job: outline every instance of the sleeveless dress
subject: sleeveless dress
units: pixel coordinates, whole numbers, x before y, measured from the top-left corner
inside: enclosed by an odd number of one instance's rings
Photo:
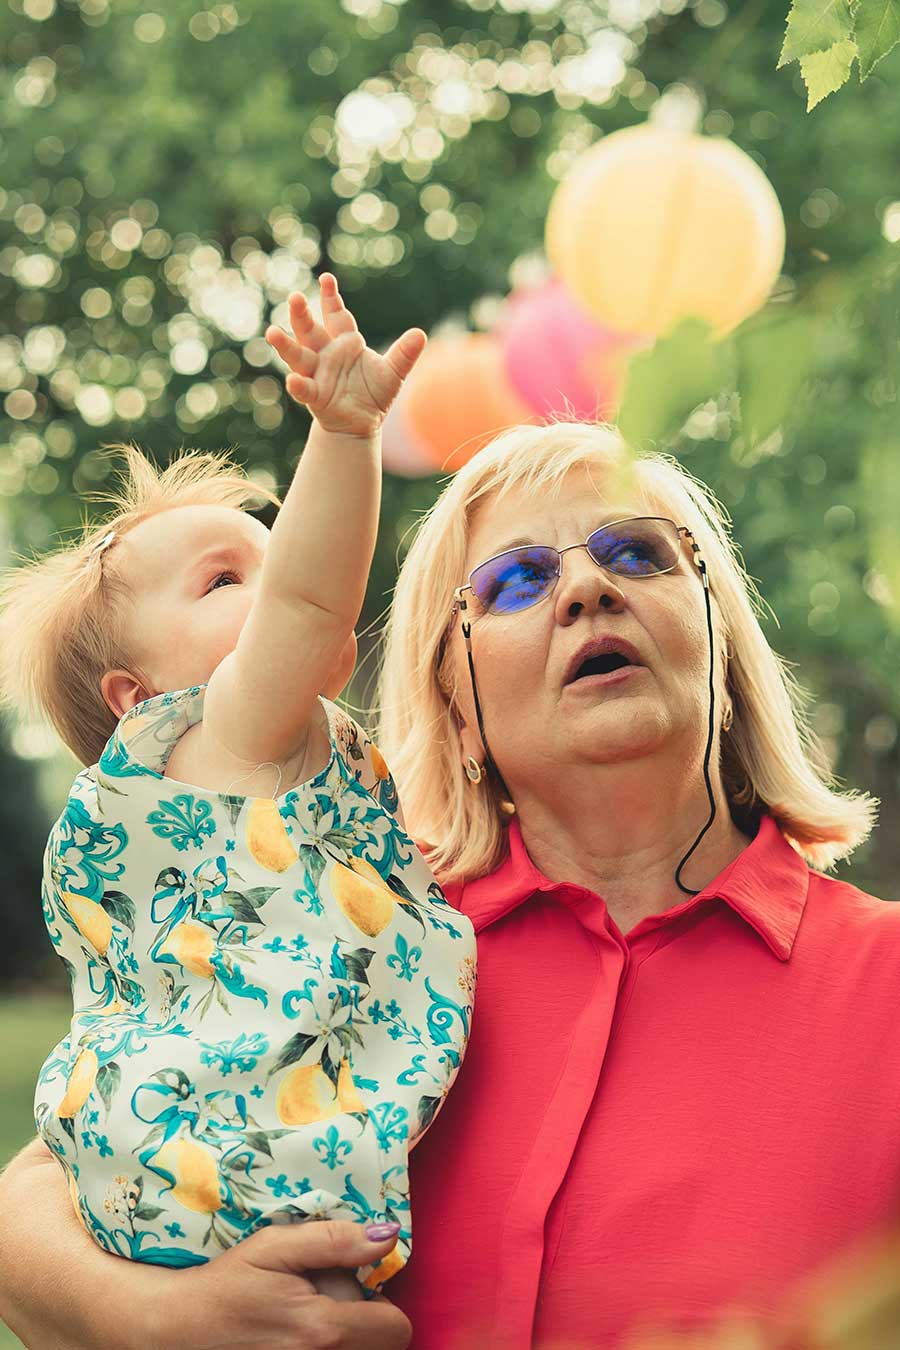
[[[70,977],[74,1008],[70,1030],[44,1060],[35,1091],[35,1126],[66,1172],[73,1206],[86,1229],[105,1250],[136,1260],[176,1267],[202,1263],[268,1224],[335,1218],[402,1224],[397,1246],[384,1262],[355,1272],[369,1292],[405,1264],[412,1249],[407,1154],[433,1121],[459,1069],[470,1029],[475,981],[475,938],[470,922],[449,905],[423,858],[399,822],[396,789],[381,755],[356,722],[322,698],[331,740],[330,761],[316,776],[273,799],[217,793],[163,776],[176,741],[202,717],[206,685],[148,698],[123,716],[97,763],[78,774],[46,846],[41,901],[50,938]]]

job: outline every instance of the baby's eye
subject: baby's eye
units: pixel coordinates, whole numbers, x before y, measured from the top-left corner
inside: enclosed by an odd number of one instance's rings
[[[226,571],[216,576],[208,588],[207,594],[218,587],[218,582],[229,578],[233,581],[239,581],[239,579],[234,572]]]

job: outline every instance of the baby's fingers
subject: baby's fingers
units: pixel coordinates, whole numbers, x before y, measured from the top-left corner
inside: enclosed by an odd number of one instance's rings
[[[285,387],[289,395],[297,401],[305,405],[315,403],[318,398],[318,391],[315,381],[310,378],[292,373],[287,376]]]
[[[424,349],[427,342],[427,337],[423,330],[416,328],[407,330],[396,339],[385,353],[385,359],[390,365],[400,380],[404,380],[410,372]]]
[[[330,340],[329,332],[314,319],[305,295],[301,292],[292,292],[288,298],[288,307],[292,330],[298,342],[316,352],[320,351]]]
[[[270,326],[265,333],[266,340],[293,372],[310,377],[314,375],[318,364],[318,354],[291,338],[281,329],[275,326]]]
[[[357,331],[357,324],[352,314],[348,311],[340,294],[337,281],[333,274],[325,272],[319,277],[323,320],[330,336],[336,336],[344,333]]]

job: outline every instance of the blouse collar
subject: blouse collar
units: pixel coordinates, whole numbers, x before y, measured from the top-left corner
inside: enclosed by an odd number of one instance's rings
[[[763,938],[776,957],[783,961],[789,959],[806,903],[810,868],[784,836],[770,815],[764,815],[756,835],[743,851],[696,895],[658,915],[646,917],[628,933],[630,938],[679,916],[706,901],[722,899]],[[591,892],[573,883],[553,883],[538,870],[526,851],[517,817],[513,817],[508,827],[508,852],[494,871],[473,881],[444,887],[449,897],[472,921],[477,932],[500,919],[538,892],[556,896],[560,899],[589,897]]]

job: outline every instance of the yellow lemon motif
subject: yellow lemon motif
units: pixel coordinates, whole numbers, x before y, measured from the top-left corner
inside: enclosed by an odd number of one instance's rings
[[[112,921],[100,904],[78,895],[63,890],[60,897],[79,931],[101,956],[105,956],[112,936]]]
[[[406,1265],[406,1259],[396,1246],[373,1270],[363,1281],[366,1287],[373,1290],[380,1284],[400,1271]]]
[[[211,929],[194,921],[187,920],[174,927],[159,949],[161,954],[172,955],[186,969],[202,977],[213,979],[215,972],[209,958],[215,947],[215,935]]]
[[[377,870],[369,863],[361,859],[352,858],[349,866],[335,862],[330,878],[332,893],[340,909],[356,927],[369,936],[375,937],[389,924],[393,916],[396,898],[391,890],[386,886]]]
[[[388,767],[381,753],[374,744],[370,744],[370,757],[373,770],[377,779],[381,780],[385,780],[390,776]]]
[[[268,870],[278,873],[284,872],[298,860],[298,854],[291,841],[275,800],[258,798],[253,800],[248,813],[246,828],[246,843],[249,851],[257,863]]]
[[[216,1158],[208,1149],[196,1141],[188,1139],[176,1139],[166,1142],[154,1156],[153,1163],[161,1166],[174,1175],[176,1183],[170,1194],[184,1207],[197,1213],[213,1213],[222,1207]]]
[[[344,1060],[340,1066],[338,1078],[337,1092],[340,1111],[346,1113],[367,1113],[367,1108],[358,1093],[348,1061]]]
[[[96,1054],[91,1048],[85,1048],[80,1053],[68,1078],[65,1093],[56,1110],[57,1118],[73,1118],[83,1106],[94,1085],[98,1070],[98,1059]]]
[[[339,1068],[337,1090],[322,1068],[321,1063],[294,1068],[280,1084],[276,1099],[276,1111],[283,1124],[294,1126],[317,1123],[343,1113],[366,1112],[366,1108],[359,1096],[353,1080],[348,1061],[343,1060]]]

